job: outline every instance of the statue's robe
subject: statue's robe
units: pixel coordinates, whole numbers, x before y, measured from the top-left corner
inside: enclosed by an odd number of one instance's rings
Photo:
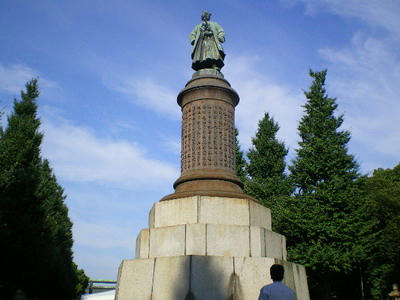
[[[194,28],[190,35],[190,41],[193,46],[191,57],[192,57],[192,67],[195,71],[206,68],[214,68],[221,69],[224,65],[223,59],[224,61],[225,54],[221,43],[225,41],[225,35],[224,31],[220,25],[216,22],[208,21],[209,26],[213,34],[209,37],[204,35],[202,29],[203,22],[201,23]]]

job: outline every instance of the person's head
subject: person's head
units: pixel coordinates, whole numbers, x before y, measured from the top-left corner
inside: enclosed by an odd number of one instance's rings
[[[271,266],[270,270],[270,274],[273,281],[282,281],[284,276],[284,267],[281,265],[279,264],[275,264]]]
[[[201,17],[202,21],[209,21],[211,16],[211,13],[207,12],[208,11],[203,11]]]

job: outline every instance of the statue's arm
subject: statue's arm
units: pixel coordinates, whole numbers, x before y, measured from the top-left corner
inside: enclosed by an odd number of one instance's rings
[[[217,23],[214,25],[216,25],[216,29],[217,37],[219,42],[224,43],[225,41],[225,33],[222,27]]]
[[[189,37],[191,45],[194,45],[196,38],[197,35],[197,31],[199,26],[197,25],[193,30],[190,35]]]

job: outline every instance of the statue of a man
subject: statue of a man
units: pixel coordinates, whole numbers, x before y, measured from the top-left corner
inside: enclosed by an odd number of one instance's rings
[[[223,29],[218,23],[210,21],[211,13],[204,11],[201,16],[202,22],[194,28],[190,35],[190,41],[193,46],[191,57],[192,57],[192,68],[197,71],[201,69],[210,68],[215,69],[219,71],[224,65],[223,59],[224,61],[225,54],[221,44],[225,41],[225,34]]]

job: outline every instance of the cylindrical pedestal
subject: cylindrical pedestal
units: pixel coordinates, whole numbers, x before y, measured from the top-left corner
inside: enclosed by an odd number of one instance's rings
[[[205,69],[195,73],[193,77],[179,94],[177,100],[182,110],[182,139],[181,162],[181,176],[174,182],[175,193],[164,197],[163,200],[199,195],[241,198],[252,198],[242,192],[243,184],[236,175],[235,164],[234,110],[239,101],[239,97],[236,92],[218,71]]]

